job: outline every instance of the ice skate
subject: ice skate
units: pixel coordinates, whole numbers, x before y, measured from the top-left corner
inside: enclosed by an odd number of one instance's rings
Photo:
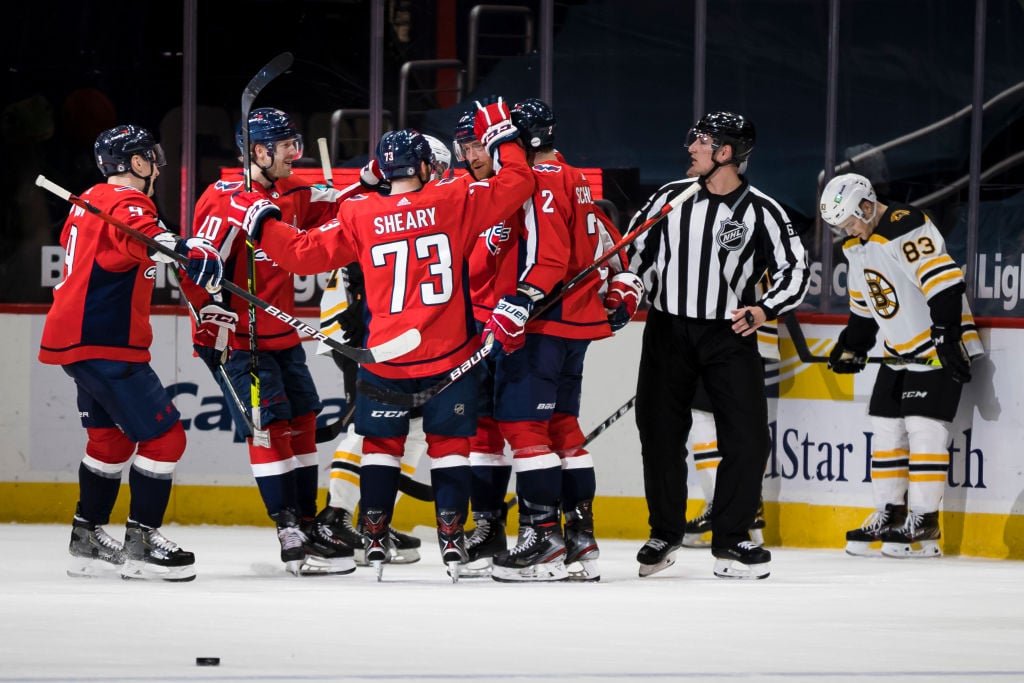
[[[447,565],[447,571],[453,583],[457,583],[460,576],[460,567],[469,562],[463,525],[463,515],[454,510],[441,510],[437,517],[437,534],[442,560]]]
[[[711,546],[711,534],[712,528],[711,523],[712,503],[709,501],[705,506],[701,514],[697,517],[686,524],[685,531],[682,541],[682,546],[689,548],[705,548]]]
[[[277,534],[280,545],[280,557],[287,571],[298,577],[306,557],[306,547],[307,538],[301,529],[299,518],[294,511],[286,509],[271,515],[277,527]]]
[[[882,554],[889,557],[910,558],[939,557],[943,554],[938,544],[941,537],[939,527],[938,512],[920,513],[909,511],[902,526],[898,527],[891,527],[882,534]]]
[[[473,513],[475,526],[466,540],[467,562],[459,567],[460,576],[470,578],[487,577],[491,575],[494,555],[507,550],[507,543],[505,523],[500,513],[494,512]]]
[[[411,564],[419,561],[421,557],[419,549],[422,543],[420,539],[415,536],[401,532],[389,526],[390,545],[390,555],[388,561],[393,564]],[[355,556],[355,561],[358,566],[369,566],[361,545],[356,547]],[[362,522],[359,527],[362,533]]]
[[[599,549],[594,535],[592,501],[587,500],[579,502],[574,509],[565,511],[565,534],[566,556],[564,561],[571,581],[579,581],[592,582],[600,580],[600,571],[598,565]]]
[[[382,581],[383,565],[391,560],[393,543],[389,531],[389,515],[380,509],[367,509],[361,516],[360,526],[363,530],[363,543],[365,562],[375,570],[378,582]]]
[[[882,535],[890,529],[900,527],[906,519],[906,505],[887,504],[883,509],[872,512],[865,520],[861,527],[847,532],[846,537],[846,553],[854,556],[873,557],[880,556]]]
[[[196,577],[194,553],[182,550],[177,544],[164,537],[158,528],[149,527],[128,519],[124,545],[125,561],[121,569],[122,579],[160,579],[173,582],[191,581]]]
[[[517,545],[510,550],[499,552],[493,558],[492,579],[501,582],[536,582],[559,581],[569,578],[564,562],[566,548],[559,524],[555,521],[532,525],[521,525]]]
[[[343,575],[355,572],[354,548],[335,532],[341,517],[340,511],[326,507],[308,526],[308,531],[303,530],[307,538],[305,545],[306,555],[300,567],[300,574],[304,576],[325,575]],[[351,535],[355,535],[354,529]]]
[[[639,577],[647,577],[663,570],[675,564],[675,553],[681,546],[677,543],[672,543],[660,538],[652,537],[643,545],[637,555],[637,560],[640,564]]]
[[[123,544],[109,535],[101,525],[93,524],[76,514],[73,521],[69,551],[71,558],[67,567],[67,575],[72,577],[116,576],[125,561]]]
[[[770,571],[771,552],[750,541],[743,541],[733,546],[725,548],[712,548],[712,553],[716,560],[714,567],[714,574],[721,578],[750,579],[763,579],[769,577]]]

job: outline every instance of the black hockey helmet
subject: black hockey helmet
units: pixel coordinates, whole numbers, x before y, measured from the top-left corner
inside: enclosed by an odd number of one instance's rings
[[[164,166],[167,162],[162,149],[148,130],[139,126],[128,124],[115,127],[100,133],[94,144],[94,151],[97,165],[102,174],[106,177],[131,171],[131,156],[138,155],[148,160],[158,167]]]
[[[529,98],[515,105],[511,110],[512,122],[518,130],[528,149],[537,149],[543,147],[554,146],[554,130],[556,123],[556,118],[548,105],[539,99]]]
[[[456,122],[453,134],[453,149],[457,160],[465,162],[465,158],[462,149],[462,145],[475,141],[476,137],[474,127],[476,110],[469,110],[462,114]]]
[[[687,145],[691,144],[696,135],[703,134],[710,136],[713,142],[713,149],[717,150],[721,145],[727,144],[733,147],[733,163],[740,164],[748,158],[755,144],[756,136],[754,125],[741,115],[729,112],[714,112],[705,114],[690,130]]]
[[[410,129],[386,132],[381,138],[376,149],[376,159],[385,178],[390,179],[416,176],[419,172],[421,162],[427,163],[429,168],[434,162],[434,155],[428,142],[416,129]]]
[[[286,112],[275,108],[256,108],[249,113],[248,122],[250,144],[260,144],[265,145],[273,158],[275,142],[292,138],[296,138],[296,159],[302,157],[303,145],[303,139],[291,118]],[[236,128],[236,144],[240,152],[244,154],[243,132],[241,121]]]

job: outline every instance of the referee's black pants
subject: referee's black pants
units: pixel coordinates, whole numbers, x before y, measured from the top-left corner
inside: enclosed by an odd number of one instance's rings
[[[718,470],[712,510],[712,546],[726,548],[748,539],[759,502],[764,471],[770,447],[763,367],[757,348],[756,335],[742,337],[731,330],[732,321],[690,319],[650,309],[646,320],[638,378],[636,416],[641,446],[645,490],[652,536],[678,545],[684,535],[687,492],[686,440],[692,425],[691,407],[698,380],[702,380],[713,408],[721,460]]]

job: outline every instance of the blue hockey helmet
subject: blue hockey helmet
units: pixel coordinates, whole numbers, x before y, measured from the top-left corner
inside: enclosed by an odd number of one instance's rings
[[[390,131],[382,135],[376,149],[376,158],[382,173],[386,179],[391,179],[416,176],[419,172],[420,162],[424,162],[430,167],[434,162],[434,156],[428,141],[416,130],[411,128],[395,131]]]
[[[456,123],[453,135],[453,147],[456,158],[460,161],[465,161],[465,157],[462,150],[462,146],[477,140],[474,129],[476,110],[469,110],[462,114]]]
[[[518,130],[528,149],[537,149],[543,147],[554,146],[554,129],[557,122],[553,112],[547,104],[537,98],[530,98],[516,104],[511,110],[512,122]]]
[[[303,140],[290,116],[284,111],[274,108],[258,108],[251,111],[248,118],[250,144],[261,144],[266,146],[272,157],[274,152],[274,143],[286,139],[295,138],[296,153],[295,158],[301,158],[303,149]],[[241,121],[236,128],[236,144],[240,152],[244,154],[243,132]]]
[[[720,111],[706,114],[691,128],[687,142],[688,147],[698,134],[708,135],[712,140],[713,149],[717,150],[723,144],[731,145],[733,149],[732,163],[739,164],[746,160],[752,151],[756,138],[754,125],[743,116],[729,112]]]
[[[139,126],[128,124],[115,127],[102,132],[98,136],[94,144],[94,150],[97,166],[105,177],[131,171],[131,158],[136,155],[141,156],[160,168],[167,163],[161,147],[149,131]]]

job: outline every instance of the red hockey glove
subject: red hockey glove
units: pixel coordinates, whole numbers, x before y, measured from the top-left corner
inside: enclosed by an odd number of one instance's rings
[[[518,295],[513,296],[505,295],[497,304],[483,330],[482,337],[485,344],[489,336],[493,335],[494,341],[508,353],[512,353],[521,348],[525,343],[525,335],[524,328],[532,309],[533,303],[529,297]]]
[[[216,303],[210,302],[202,307],[198,313],[199,318],[193,338],[195,352],[209,367],[214,373],[225,362],[229,354],[230,342],[238,322],[238,315]]]
[[[626,271],[617,274],[611,278],[608,290],[604,300],[604,305],[612,330],[617,331],[623,327],[630,321],[637,311],[644,289],[641,279],[631,272]]]
[[[480,102],[476,102],[478,110],[474,120],[474,131],[477,138],[483,144],[489,155],[493,156],[495,148],[502,143],[511,141],[519,137],[519,131],[512,122],[510,111],[506,103],[499,97],[496,103],[483,106]]]
[[[232,225],[238,227],[246,232],[254,242],[258,241],[263,222],[269,218],[280,219],[282,215],[280,209],[263,195],[255,192],[238,192],[232,195],[229,209],[228,222]]]

